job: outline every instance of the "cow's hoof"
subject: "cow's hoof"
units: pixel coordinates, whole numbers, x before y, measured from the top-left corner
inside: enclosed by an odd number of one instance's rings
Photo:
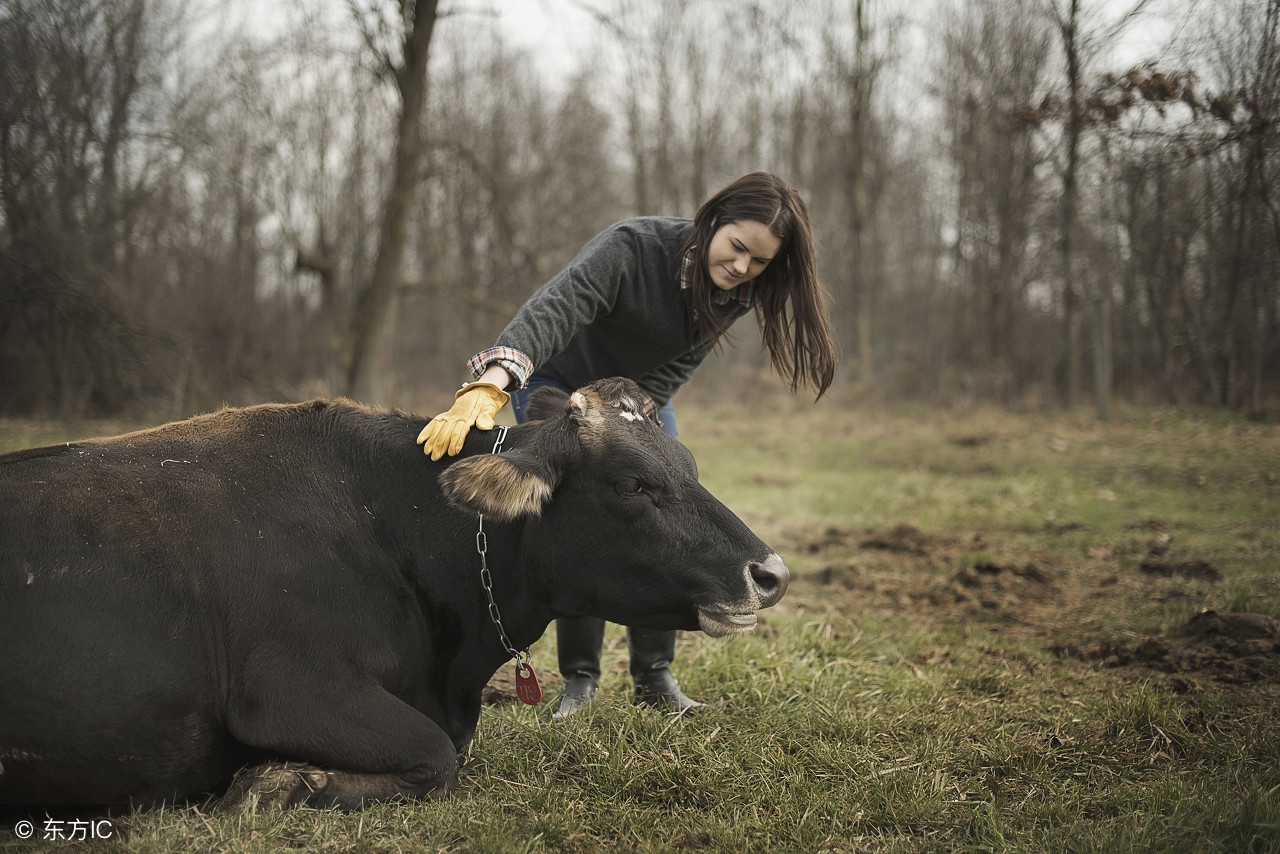
[[[323,770],[300,763],[271,763],[245,768],[237,773],[221,802],[221,808],[226,811],[243,812],[252,812],[260,809],[285,808],[303,803],[325,789],[329,781],[328,775]]]
[[[635,678],[632,702],[638,705],[649,706],[664,711],[689,716],[695,714],[706,706],[684,694],[666,668],[647,673],[642,677]]]
[[[598,685],[596,679],[588,675],[576,674],[570,674],[565,676],[565,685],[558,709],[553,715],[553,721],[557,723],[561,722],[570,715],[580,710],[590,703],[597,693]]]

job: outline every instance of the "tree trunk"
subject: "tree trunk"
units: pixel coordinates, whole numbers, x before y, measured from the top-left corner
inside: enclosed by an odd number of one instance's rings
[[[1113,359],[1111,327],[1111,302],[1110,291],[1104,282],[1093,299],[1094,335],[1094,384],[1095,404],[1098,420],[1109,421],[1111,414],[1111,408],[1113,377]]]
[[[868,32],[865,17],[865,0],[854,0],[854,60],[849,75],[851,154],[848,169],[848,187],[856,301],[859,373],[862,382],[868,384],[874,382],[873,311],[875,292],[870,255],[871,242],[868,233],[870,227],[869,148],[871,109],[871,92],[874,81],[868,54]]]
[[[409,220],[417,192],[422,148],[422,117],[426,98],[428,50],[436,15],[437,0],[420,0],[415,5],[411,27],[403,38],[403,64],[394,70],[402,105],[399,121],[392,177],[385,205],[373,273],[357,294],[342,353],[345,395],[358,399],[376,400],[384,394],[386,377],[376,375],[376,362],[384,360],[370,358],[371,347],[393,347],[385,328],[389,305],[400,281]]]
[[[1063,218],[1062,249],[1064,307],[1067,337],[1066,358],[1066,404],[1069,409],[1078,406],[1081,396],[1081,308],[1074,268],[1078,187],[1079,146],[1082,124],[1082,111],[1080,87],[1080,56],[1077,43],[1079,12],[1079,0],[1071,0],[1069,16],[1061,28],[1067,65],[1069,110],[1066,132],[1066,163],[1063,176],[1062,214]]]

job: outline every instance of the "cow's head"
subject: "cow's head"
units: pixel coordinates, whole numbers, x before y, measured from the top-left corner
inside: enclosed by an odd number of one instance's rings
[[[623,624],[662,628],[698,629],[717,636],[749,631],[756,625],[755,611],[778,603],[786,589],[790,575],[782,560],[698,482],[696,465],[689,451],[640,412],[641,391],[630,379],[599,380],[571,395],[544,389],[535,395],[529,409],[532,422],[521,430],[519,446],[500,454],[471,456],[452,464],[440,478],[445,494],[456,506],[502,521],[526,520],[524,555],[554,610],[565,616],[588,614]]]

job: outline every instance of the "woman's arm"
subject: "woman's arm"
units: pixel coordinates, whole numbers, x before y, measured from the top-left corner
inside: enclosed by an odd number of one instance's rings
[[[568,265],[529,298],[500,334],[493,348],[472,358],[469,364],[473,375],[480,380],[494,367],[503,368],[507,383],[514,387],[523,387],[531,373],[564,348],[581,329],[613,309],[620,291],[638,276],[637,236],[627,223],[619,223],[594,237]],[[520,355],[506,366],[499,363],[500,353],[509,358],[516,353]]]
[[[489,383],[500,389],[507,389],[513,380],[509,372],[500,365],[496,363],[490,363],[476,381],[479,382]]]

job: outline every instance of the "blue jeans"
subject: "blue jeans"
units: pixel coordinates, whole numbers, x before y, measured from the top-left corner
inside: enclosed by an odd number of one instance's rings
[[[523,424],[528,420],[526,412],[529,401],[533,393],[541,387],[557,388],[570,395],[575,391],[556,380],[535,374],[529,381],[526,387],[512,393],[511,405],[517,424]],[[662,430],[673,438],[679,438],[672,402],[669,401],[658,410],[657,417]]]

